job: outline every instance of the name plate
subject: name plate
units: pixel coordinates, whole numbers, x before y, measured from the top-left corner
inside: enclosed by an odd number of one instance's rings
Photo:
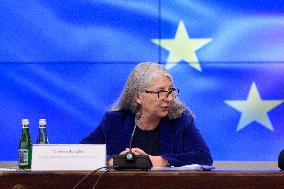
[[[34,144],[32,152],[32,162],[31,171],[43,171],[64,170],[94,170],[106,166],[106,144]]]

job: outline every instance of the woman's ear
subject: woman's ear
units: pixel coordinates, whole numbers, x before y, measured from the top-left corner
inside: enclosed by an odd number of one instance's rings
[[[141,105],[142,101],[141,99],[141,95],[137,94],[135,94],[134,99],[135,97],[135,102],[140,105]]]

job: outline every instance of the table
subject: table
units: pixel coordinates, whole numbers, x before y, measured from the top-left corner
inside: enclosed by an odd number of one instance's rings
[[[111,171],[104,174],[98,184],[96,188],[113,189],[140,189],[145,188],[149,189],[156,188],[161,188],[178,189],[182,188],[193,189],[239,189],[284,189],[284,172],[278,171],[222,171],[215,170],[213,171],[189,172],[178,172],[170,171],[164,172],[142,171]],[[19,171],[0,171],[0,189],[66,189],[71,188],[89,172],[70,172],[65,171],[43,172]],[[96,172],[88,177],[78,188],[86,189],[92,187],[96,180],[102,172]]]

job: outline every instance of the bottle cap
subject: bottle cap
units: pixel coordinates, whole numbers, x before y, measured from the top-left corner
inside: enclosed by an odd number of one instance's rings
[[[22,125],[29,125],[29,120],[27,119],[22,119]]]
[[[39,125],[46,125],[46,119],[39,119]]]

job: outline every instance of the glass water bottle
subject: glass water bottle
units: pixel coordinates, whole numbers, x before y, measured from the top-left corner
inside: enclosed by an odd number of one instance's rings
[[[37,140],[37,144],[48,144],[48,139],[46,129],[46,119],[40,119],[39,122],[39,130]]]
[[[19,155],[18,164],[19,169],[23,170],[27,169],[31,169],[32,153],[32,142],[29,130],[29,120],[27,119],[22,119],[22,130],[21,137],[19,142],[18,157]]]

